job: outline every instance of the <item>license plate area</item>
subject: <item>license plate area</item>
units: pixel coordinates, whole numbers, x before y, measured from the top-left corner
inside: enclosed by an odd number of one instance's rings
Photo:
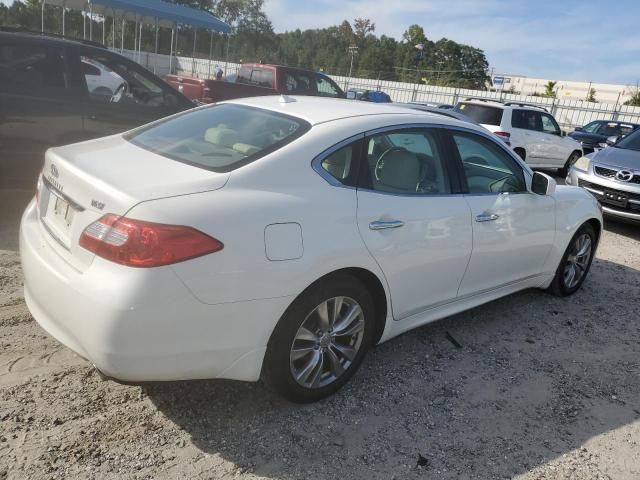
[[[605,203],[622,208],[626,208],[628,204],[628,200],[629,200],[627,196],[619,192],[604,190],[602,198],[603,203]]]
[[[48,188],[48,203],[42,220],[52,236],[67,249],[69,249],[73,221],[75,216],[78,211],[72,203],[53,190]]]

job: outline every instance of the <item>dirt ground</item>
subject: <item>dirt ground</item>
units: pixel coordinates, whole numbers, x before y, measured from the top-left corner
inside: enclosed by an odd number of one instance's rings
[[[89,364],[49,337],[32,319],[23,302],[16,224],[25,197],[0,193],[0,450],[0,479],[183,479],[420,479],[640,479],[640,227],[609,222],[590,276],[581,291],[571,298],[559,299],[538,291],[526,291],[416,330],[375,348],[353,380],[338,395],[317,404],[300,406],[287,403],[261,385],[217,380],[126,386],[102,380]]]

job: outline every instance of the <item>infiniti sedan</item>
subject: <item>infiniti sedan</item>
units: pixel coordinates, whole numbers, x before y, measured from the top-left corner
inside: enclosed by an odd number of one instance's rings
[[[20,244],[27,304],[36,321],[54,337],[93,363],[104,375],[127,381],[226,378],[249,381],[264,379],[293,401],[313,401],[334,393],[353,376],[370,347],[411,329],[523,289],[540,288],[561,296],[572,295],[585,280],[601,234],[602,218],[595,198],[583,189],[557,185],[549,176],[531,171],[505,144],[481,127],[444,116],[362,102],[323,98],[274,96],[226,102],[178,114],[126,133],[48,150],[35,197],[26,210],[21,223]]]
[[[581,158],[572,167],[566,180],[567,184],[580,186],[593,194],[602,205],[603,211],[608,215],[619,218],[640,221],[640,129],[635,131],[617,142],[610,147]]]

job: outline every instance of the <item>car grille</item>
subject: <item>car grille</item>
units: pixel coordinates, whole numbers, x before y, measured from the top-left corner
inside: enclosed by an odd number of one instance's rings
[[[581,179],[578,180],[578,185],[586,189],[596,197],[599,202],[608,207],[623,211],[634,213],[640,213],[640,193],[633,193],[601,186]],[[620,198],[627,199],[621,201]]]
[[[594,168],[594,170],[597,175],[605,178],[614,179],[619,170],[604,167],[596,165]],[[630,181],[624,183],[640,184],[640,175],[635,175]]]

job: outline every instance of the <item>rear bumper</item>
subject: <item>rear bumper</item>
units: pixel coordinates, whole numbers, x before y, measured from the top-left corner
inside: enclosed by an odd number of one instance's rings
[[[291,301],[291,297],[209,305],[200,302],[190,293],[170,268],[138,269],[124,267],[96,258],[86,271],[78,272],[48,246],[32,201],[23,216],[20,232],[20,249],[24,278],[26,303],[35,320],[56,339],[90,361],[107,376],[126,381],[158,381],[203,378],[227,378],[251,381],[259,378],[267,342],[276,323]]]

